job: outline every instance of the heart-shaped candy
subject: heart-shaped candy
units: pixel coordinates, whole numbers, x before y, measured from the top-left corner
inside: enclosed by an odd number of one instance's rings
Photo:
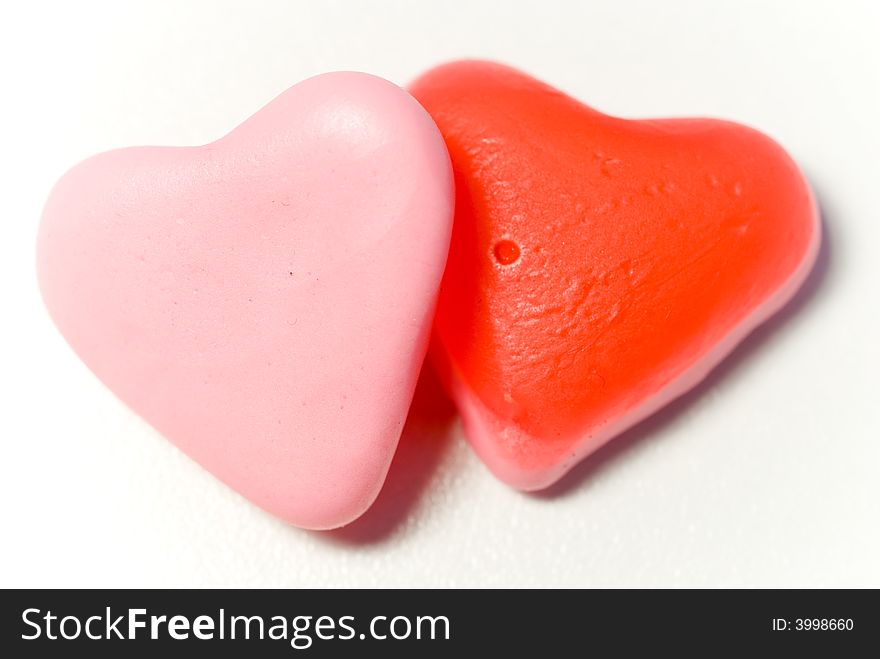
[[[803,281],[814,260],[820,235],[814,197],[796,165],[776,143],[758,132],[734,123],[704,119],[628,121],[604,115],[517,71],[487,62],[458,62],[429,71],[410,89],[437,122],[451,155],[456,184],[456,214],[451,250],[435,320],[440,366],[462,414],[467,437],[497,476],[520,489],[547,487],[598,446],[698,383],[748,332],[783,305]]]
[[[203,466],[263,508],[298,526],[328,529],[351,521],[366,509],[379,491],[398,441],[424,355],[451,230],[453,191],[448,155],[436,126],[413,98],[392,83],[361,73],[334,73],[311,78],[285,92],[221,140],[198,148],[130,148],[99,155],[77,166],[60,180],[47,203],[39,232],[38,267],[41,290],[53,319],[81,358],[126,403]]]

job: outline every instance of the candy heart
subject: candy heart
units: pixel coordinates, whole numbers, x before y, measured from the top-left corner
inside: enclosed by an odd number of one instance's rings
[[[803,281],[814,260],[819,240],[818,214],[809,188],[795,164],[776,143],[754,130],[728,122],[700,119],[628,121],[604,115],[517,71],[487,62],[459,62],[433,69],[410,87],[440,127],[451,155],[456,183],[456,214],[451,249],[435,322],[440,366],[462,414],[467,438],[496,475],[519,489],[547,487],[598,446],[697,384],[748,332],[783,305]]]
[[[136,148],[104,153],[80,164],[59,181],[46,206],[39,234],[38,269],[42,293],[53,319],[81,358],[124,401],[195,460],[257,504],[294,525],[326,529],[347,523],[368,508],[381,487],[404,421],[424,355],[451,230],[453,193],[448,155],[435,124],[412,97],[387,81],[359,73],[332,73],[306,80],[285,92],[221,140],[196,148]]]

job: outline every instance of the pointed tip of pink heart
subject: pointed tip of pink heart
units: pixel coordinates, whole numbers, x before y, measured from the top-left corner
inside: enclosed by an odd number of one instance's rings
[[[221,140],[201,147],[125,149],[101,154],[72,169],[55,187],[45,208],[38,239],[38,277],[49,313],[79,356],[120,398],[197,462],[264,509],[299,527],[326,529],[347,524],[366,510],[381,488],[404,422],[424,355],[451,232],[453,196],[450,160],[439,131],[424,109],[402,89],[380,78],[360,73],[331,73],[311,78],[289,89]]]

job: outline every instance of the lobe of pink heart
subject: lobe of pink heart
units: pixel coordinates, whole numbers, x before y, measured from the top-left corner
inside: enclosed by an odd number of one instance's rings
[[[448,154],[436,126],[415,100],[393,84],[364,73],[333,73],[312,78],[292,87],[218,142],[195,148],[132,148],[101,154],[75,167],[58,182],[46,205],[38,237],[38,272],[41,289],[52,318],[79,356],[123,401],[201,465],[261,507],[295,525],[318,529],[337,527],[357,518],[372,502],[381,487],[401,431],[425,353],[438,288],[446,259],[452,222],[453,188]]]

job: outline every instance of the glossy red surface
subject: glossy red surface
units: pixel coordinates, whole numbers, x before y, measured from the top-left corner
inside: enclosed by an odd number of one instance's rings
[[[436,338],[444,364],[495,416],[541,446],[507,447],[511,459],[538,465],[558,460],[594,429],[633,411],[693,366],[789,280],[811,249],[817,233],[812,195],[796,165],[774,141],[743,125],[709,119],[625,120],[607,116],[513,69],[485,62],[458,62],[430,70],[409,88],[440,126],[452,158],[458,195],[453,240],[435,323]]]

